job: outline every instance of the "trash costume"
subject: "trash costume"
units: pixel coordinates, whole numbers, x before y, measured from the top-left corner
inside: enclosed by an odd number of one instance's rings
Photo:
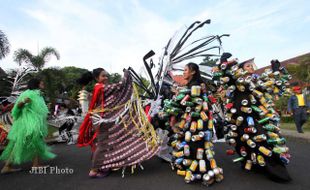
[[[234,162],[241,162],[242,166],[245,170],[251,170],[254,165],[266,169],[266,173],[279,180],[289,181],[290,178],[285,167],[289,162],[290,158],[286,144],[286,139],[280,135],[280,115],[275,111],[274,104],[276,97],[286,93],[286,88],[289,84],[288,81],[291,77],[284,67],[276,67],[272,69],[267,69],[260,76],[255,74],[250,74],[239,65],[236,59],[227,61],[231,54],[224,53],[218,66],[213,75],[224,88],[226,92],[225,94],[226,102],[224,103],[226,111],[225,117],[226,123],[224,128],[227,142],[236,149],[234,150],[228,150],[227,154],[233,155],[235,151],[240,157],[234,159]]]
[[[171,144],[173,148],[172,154],[173,158],[173,164],[177,170],[177,174],[183,176],[186,183],[190,183],[192,181],[202,181],[203,184],[208,186],[215,182],[219,182],[223,180],[223,170],[218,166],[214,156],[213,145],[212,141],[214,133],[214,129],[213,110],[212,105],[217,101],[210,92],[208,92],[204,83],[200,85],[194,85],[190,88],[184,88],[179,90],[177,95],[172,99],[164,101],[164,115],[170,119],[167,123],[175,133],[172,137]]]

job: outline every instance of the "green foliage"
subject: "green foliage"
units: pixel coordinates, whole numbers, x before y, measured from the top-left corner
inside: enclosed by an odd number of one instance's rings
[[[30,63],[33,56],[28,50],[20,48],[21,49],[16,50],[14,53],[14,61],[18,63],[18,65],[20,65],[23,63],[21,62]]]
[[[88,72],[88,70],[72,66],[68,66],[70,67],[65,67],[61,69],[64,74],[64,79],[65,89],[68,94],[68,97],[75,99],[76,99],[77,95],[79,90],[81,90],[81,86],[76,83],[76,81],[83,73]]]
[[[42,78],[45,83],[45,93],[49,100],[52,102],[57,98],[62,97],[76,100],[77,98],[78,93],[81,89],[82,87],[75,81],[79,78],[80,78],[83,73],[88,72],[88,70],[72,66],[62,68],[56,67],[50,67],[42,70],[38,72],[38,73],[34,75]],[[120,81],[122,77],[119,73],[113,73],[109,75],[109,83],[116,83]],[[93,81],[91,83],[86,86],[86,90],[90,92],[92,92],[94,84],[97,82]]]
[[[113,73],[108,76],[109,78],[109,83],[116,83],[121,81],[122,77],[119,73]]]
[[[299,79],[301,81],[306,83],[310,83],[310,56],[306,56],[302,58],[297,62],[300,64],[293,65],[289,65],[287,69],[288,69],[289,73],[295,78]]]
[[[108,78],[108,82],[109,84],[116,83],[117,83],[121,81],[122,77],[119,73],[111,73],[113,74],[109,74]],[[87,92],[92,92],[93,90],[94,84],[95,86],[96,81],[92,81],[91,83],[86,86],[85,90],[89,91]]]
[[[54,102],[56,98],[65,98],[72,99],[76,100],[78,93],[82,87],[76,81],[84,72],[90,72],[86,69],[71,66],[62,68],[58,67],[51,67],[40,70],[36,73],[28,75],[23,79],[27,82],[30,78],[35,77],[41,78],[45,82],[45,87],[44,92],[46,97],[50,102]],[[7,96],[10,94],[12,86],[8,81],[8,76],[16,76],[16,70],[9,70],[5,76],[1,77],[0,84],[1,88],[0,92],[0,96]],[[123,77],[118,73],[113,73],[108,76],[109,78],[109,83],[116,83],[120,81]],[[27,53],[17,54],[17,59],[23,59],[23,61],[27,61]],[[95,81],[93,81],[85,87],[87,91],[92,92]],[[20,49],[19,52],[28,52]],[[31,61],[29,58],[29,62]]]
[[[8,55],[10,51],[10,45],[7,37],[0,29],[0,60]]]
[[[287,96],[283,96],[278,99],[280,100],[275,101],[275,106],[276,110],[280,110],[281,112],[285,112],[287,110],[287,106],[289,97]]]
[[[141,78],[144,85],[144,86],[148,87],[150,85],[150,81],[145,78],[141,76],[139,77]],[[138,92],[141,96],[142,95],[145,93],[145,89],[144,91],[141,87],[137,86],[138,90]]]
[[[60,69],[62,68],[54,67],[50,67],[39,72],[37,75],[39,77],[44,80],[45,87],[44,91],[46,95],[50,100],[52,103],[56,97],[57,97],[65,91],[66,84],[65,83],[65,73]]]
[[[78,92],[81,88],[76,82],[77,79],[84,73],[88,71],[88,70],[71,66],[69,67],[60,68],[58,67],[52,67],[44,69],[37,74],[38,76],[44,80],[45,84],[45,90],[46,94],[52,102],[56,97],[58,97],[63,96],[65,92],[68,99],[69,98],[76,99]]]
[[[285,117],[281,117],[281,122],[284,123],[294,123],[294,120],[292,116],[287,116]]]
[[[60,57],[60,56],[57,50],[51,47],[45,47],[40,51],[38,55],[32,55],[28,50],[24,49],[18,49],[14,54],[14,61],[18,63],[20,65],[24,62],[31,65],[39,71],[41,71],[45,65],[46,63],[50,58],[53,54],[59,61]]]

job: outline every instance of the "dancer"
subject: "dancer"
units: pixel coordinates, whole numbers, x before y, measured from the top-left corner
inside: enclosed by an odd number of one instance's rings
[[[57,110],[54,115],[56,116],[58,120],[62,121],[61,124],[61,125],[58,131],[59,133],[59,142],[67,142],[68,145],[70,145],[74,144],[73,139],[73,137],[71,131],[74,126],[76,121],[75,114],[72,110],[72,109],[69,108],[68,109],[66,104],[62,104],[54,106],[57,108],[56,111]],[[58,109],[59,108],[60,106],[60,109]]]
[[[272,69],[268,69],[261,75],[254,74],[254,70],[252,64],[246,62],[239,64],[236,59],[227,61],[232,55],[229,53],[224,53],[221,58],[221,62],[214,72],[214,78],[219,80],[220,85],[226,90],[226,100],[225,104],[226,112],[226,138],[229,144],[235,147],[235,151],[231,150],[226,151],[228,154],[232,154],[236,151],[241,157],[234,160],[234,162],[240,161],[244,170],[251,170],[252,167],[266,169],[265,172],[269,174],[272,179],[276,181],[289,181],[291,179],[285,167],[289,162],[290,156],[288,149],[285,145],[286,140],[280,135],[279,115],[274,108],[274,100],[277,96],[281,96],[286,90],[290,76],[284,67],[281,67],[279,61],[275,60],[272,61]]]
[[[35,78],[28,81],[28,89],[20,95],[16,102],[12,111],[13,120],[14,120],[11,130],[9,132],[8,137],[9,143],[0,158],[2,160],[7,160],[1,172],[2,173],[8,173],[20,170],[11,168],[11,164],[20,164],[32,160],[34,168],[40,166],[39,158],[45,160],[54,158],[55,154],[51,153],[49,148],[44,141],[44,137],[46,137],[48,132],[46,119],[47,119],[48,110],[43,98],[40,90],[44,88],[44,83],[40,80]]]
[[[94,78],[97,82],[94,87],[92,95],[92,99],[89,106],[89,112],[86,116],[80,128],[78,143],[79,146],[91,145],[93,153],[92,158],[92,167],[88,175],[95,178],[108,176],[111,169],[123,168],[123,174],[126,166],[134,166],[152,157],[158,150],[158,146],[157,137],[153,127],[148,121],[140,102],[137,92],[133,89],[132,80],[128,71],[125,71],[123,80],[116,84],[107,84],[107,77],[108,73],[102,68],[93,69],[93,73],[86,73],[78,81],[84,85],[88,83]]]
[[[168,125],[171,127],[174,133],[171,144],[173,148],[173,163],[177,170],[177,174],[185,177],[185,182],[189,183],[192,181],[202,181],[203,184],[208,186],[215,182],[219,182],[223,180],[223,170],[217,166],[214,155],[212,140],[214,133],[213,108],[212,104],[213,104],[217,101],[208,90],[200,75],[199,66],[194,63],[190,63],[185,66],[183,75],[187,82],[187,86],[178,90],[177,94],[170,100],[166,99],[163,112],[169,119]]]

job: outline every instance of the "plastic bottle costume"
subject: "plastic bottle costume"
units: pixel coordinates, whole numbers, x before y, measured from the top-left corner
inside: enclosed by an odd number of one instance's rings
[[[274,70],[268,69],[261,75],[250,74],[238,65],[237,60],[227,61],[227,58],[232,55],[228,53],[224,53],[216,72],[214,72],[214,78],[219,80],[219,83],[223,86],[226,91],[226,100],[225,104],[226,112],[226,124],[225,128],[226,134],[226,139],[229,144],[235,147],[235,151],[228,149],[227,154],[232,154],[236,151],[241,156],[233,161],[236,162],[241,161],[243,169],[251,170],[252,166],[265,167],[270,174],[283,180],[290,180],[284,165],[289,163],[290,155],[285,144],[286,140],[280,134],[279,115],[274,108],[274,100],[276,96],[281,96],[286,90],[290,76],[284,67]]]
[[[78,141],[79,146],[91,145],[94,151],[93,160],[93,168],[108,169],[121,168],[125,169],[126,166],[134,166],[152,157],[158,151],[159,145],[157,141],[157,137],[152,125],[148,121],[143,109],[137,92],[132,83],[131,75],[126,71],[123,79],[120,83],[108,85],[100,84],[97,83],[94,88],[93,95],[89,108],[89,112],[86,116],[81,126]]]
[[[214,126],[212,105],[216,100],[207,90],[203,82],[200,87],[196,85],[189,89],[186,88],[179,90],[178,95],[172,99],[164,101],[164,115],[169,118],[169,122],[167,122],[174,132],[173,138],[171,144],[173,148],[173,163],[177,170],[178,175],[184,176],[185,182],[188,183],[192,181],[202,181],[204,185],[212,185],[215,181],[219,182],[223,180],[223,170],[219,167],[218,167],[214,157],[212,138],[214,133]]]
[[[41,90],[27,90],[21,94],[17,100],[12,111],[12,116],[14,121],[11,129],[9,132],[8,137],[9,143],[0,158],[2,160],[8,160],[14,164],[20,164],[25,162],[30,161],[37,156],[41,159],[50,159],[56,157],[50,150],[44,141],[44,137],[46,137],[48,132],[46,118],[47,118],[48,110],[40,91]],[[17,106],[19,102],[23,101],[26,97],[30,98],[31,102],[24,105],[24,107],[20,108]]]

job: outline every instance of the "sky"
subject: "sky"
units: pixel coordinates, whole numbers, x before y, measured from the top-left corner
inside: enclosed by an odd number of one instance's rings
[[[60,52],[60,61],[52,57],[45,67],[57,67],[74,66],[89,69],[102,67],[111,72],[120,72],[125,68],[131,66],[139,71],[143,65],[142,58],[150,49],[154,50],[158,58],[161,54],[163,49],[170,37],[179,29],[197,20],[211,19],[211,24],[206,27],[203,32],[207,35],[231,34],[229,38],[223,39],[223,50],[231,53],[241,61],[255,57],[255,62],[258,67],[269,65],[271,59],[277,58],[281,61],[299,55],[310,52],[310,0],[258,0],[254,1],[238,0],[151,0],[0,0],[0,28],[7,36],[11,45],[11,53],[5,58],[0,61],[0,66],[5,69],[14,68],[18,66],[13,60],[13,52],[20,48],[29,49],[34,55],[43,47],[52,46]]]

